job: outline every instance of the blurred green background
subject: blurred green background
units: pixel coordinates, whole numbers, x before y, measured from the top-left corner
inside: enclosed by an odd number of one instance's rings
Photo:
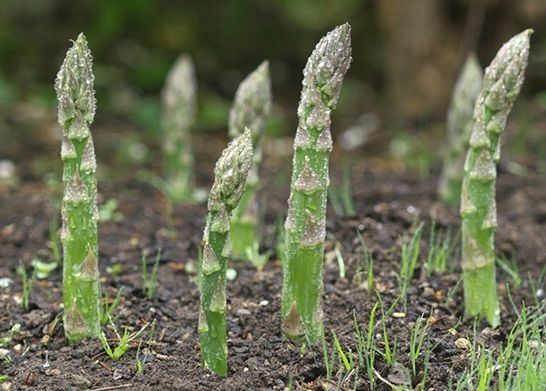
[[[270,135],[293,136],[296,123],[296,109],[305,62],[317,41],[334,26],[348,21],[352,25],[353,62],[345,83],[334,123],[334,135],[338,136],[348,129],[360,130],[365,140],[372,133],[372,150],[389,146],[393,154],[408,148],[384,139],[398,135],[417,134],[428,140],[431,131],[441,140],[443,123],[452,85],[468,51],[475,50],[483,67],[488,64],[502,43],[525,28],[535,28],[529,67],[522,99],[531,105],[518,104],[520,122],[543,134],[546,81],[546,0],[336,0],[238,0],[234,1],[100,0],[0,0],[0,157],[19,162],[28,151],[35,155],[36,167],[44,164],[36,156],[57,149],[58,142],[53,81],[70,43],[81,31],[86,34],[94,59],[98,105],[95,132],[109,134],[108,143],[124,143],[130,140],[152,148],[158,131],[159,94],[170,65],[181,52],[190,54],[195,62],[199,92],[199,117],[194,132],[224,134],[230,102],[240,81],[264,59],[270,60],[275,104],[274,117],[267,128]],[[112,148],[105,147],[109,153],[120,153]],[[138,148],[128,154],[138,154]]]

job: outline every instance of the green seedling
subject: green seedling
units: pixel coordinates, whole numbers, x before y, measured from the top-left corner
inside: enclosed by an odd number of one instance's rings
[[[349,348],[349,351],[347,355],[341,346],[336,334],[332,330],[332,334],[334,345],[346,371],[349,373],[354,366],[352,355],[352,353]]]
[[[351,184],[350,169],[346,166],[343,172],[343,180],[341,185],[339,188],[335,186],[330,186],[328,189],[328,198],[333,209],[336,214],[343,217],[348,216],[353,216],[356,214],[352,192]]]
[[[136,354],[136,373],[140,375],[144,374],[144,368],[151,350],[152,342],[153,344],[153,338],[156,322],[154,318],[152,325],[148,338],[147,344],[147,348],[144,353],[142,357],[140,353],[142,342],[140,339],[138,346]]]
[[[29,310],[30,299],[30,295],[34,282],[34,275],[32,274],[29,276],[25,267],[21,260],[19,263],[16,272],[21,276],[22,282],[21,305],[25,311]]]
[[[214,169],[215,179],[209,195],[208,204],[208,213],[203,238],[204,247],[199,276],[200,300],[199,320],[198,329],[201,347],[201,356],[204,366],[217,374],[225,376],[227,372],[226,317],[227,308],[226,299],[226,276],[227,262],[230,251],[230,242],[229,238],[231,213],[236,207],[244,192],[246,180],[252,159],[252,139],[250,130],[246,129],[243,134],[231,142],[223,152]]]
[[[511,279],[515,287],[518,288],[522,285],[522,278],[519,272],[516,260],[513,258],[509,261],[505,256],[501,255],[495,258],[496,262],[499,266]]]
[[[117,210],[119,203],[116,199],[109,199],[105,201],[105,203],[99,206],[99,221],[104,222],[110,222],[108,221],[117,222],[121,222],[123,219],[123,215]]]
[[[33,268],[33,275],[38,279],[44,279],[48,278],[51,274],[58,266],[58,262],[44,262],[36,258],[31,261],[31,264]]]
[[[9,375],[5,374],[1,374],[3,375],[0,375],[0,383],[3,383],[9,380]]]
[[[365,271],[366,275],[367,291],[370,296],[374,291],[374,284],[373,261],[373,257],[366,244],[363,237],[359,231],[357,231],[357,235],[361,246],[361,254],[363,258],[359,257],[359,261],[357,261],[355,273],[355,279],[360,284],[362,271],[361,270],[361,263],[360,259],[363,259],[366,267]]]
[[[259,248],[259,244],[255,241],[252,247],[246,247],[246,257],[258,270],[260,273],[263,269],[263,268],[270,258],[272,253],[270,250],[260,255]],[[233,220],[232,223],[233,225]]]
[[[494,328],[500,323],[500,313],[497,294],[495,267],[494,235],[497,224],[497,215],[495,198],[496,164],[500,157],[500,137],[505,127],[508,115],[523,83],[529,50],[531,30],[527,30],[514,37],[501,48],[485,72],[483,87],[477,100],[474,113],[474,121],[470,139],[470,146],[465,163],[461,199],[460,213],[462,221],[462,263],[464,287],[465,315],[470,316],[483,316]]]
[[[16,323],[8,330],[7,335],[0,337],[0,347],[5,347],[9,345],[13,339],[15,334],[19,332],[21,329],[21,325],[20,323]]]
[[[401,299],[406,302],[407,291],[410,285],[414,275],[416,267],[418,263],[420,252],[420,242],[422,235],[424,223],[420,223],[415,229],[411,238],[402,245],[401,256],[401,263],[398,278]]]
[[[99,338],[104,349],[109,358],[115,361],[120,359],[127,351],[131,346],[133,341],[140,337],[149,325],[147,322],[141,329],[134,333],[130,333],[126,327],[123,334],[124,335],[120,335],[111,317],[109,317],[109,322],[117,338],[117,345],[112,351],[112,349],[104,333],[99,333]]]
[[[58,222],[58,214],[54,214],[56,215],[50,219],[49,226],[49,246],[51,250],[51,258],[55,264],[59,265],[62,261],[61,256],[61,251]],[[56,211],[59,212],[58,208],[56,208]]]
[[[268,62],[264,61],[261,65],[243,80],[239,86],[229,116],[229,136],[234,139],[243,133],[246,126],[252,130],[253,154],[252,162],[248,175],[246,188],[238,205],[233,212],[231,220],[231,243],[233,257],[247,258],[247,250],[259,242],[258,234],[259,208],[257,197],[257,191],[260,186],[258,169],[262,158],[261,144],[266,120],[271,110],[272,101],[271,94],[271,85]]]
[[[158,284],[157,274],[160,260],[161,258],[161,251],[162,250],[158,249],[153,263],[151,272],[148,272],[148,267],[147,260],[144,254],[142,254],[141,259],[142,289],[148,299],[148,300],[152,300],[155,294]]]
[[[458,235],[453,236],[449,228],[443,233],[436,229],[436,225],[434,220],[431,225],[428,243],[428,252],[425,261],[425,270],[428,277],[435,273],[444,273],[447,271],[453,271],[454,264],[449,262],[450,261],[454,253],[458,243]]]
[[[453,91],[447,117],[447,151],[445,151],[443,167],[439,182],[438,193],[440,200],[453,207],[459,207],[464,163],[469,144],[469,140],[472,127],[472,117],[474,106],[482,85],[483,72],[474,54],[469,54],[460,73]]]
[[[107,267],[106,268],[106,273],[113,277],[118,277],[122,275],[123,273],[123,265],[120,263],[114,263]]]
[[[97,222],[98,224],[96,164],[93,142],[89,127],[93,120],[96,108],[95,94],[93,86],[92,57],[84,35],[80,34],[67,53],[54,84],[58,100],[58,121],[62,129],[61,157],[63,162],[63,173],[64,191],[61,208],[62,220],[61,239],[63,247],[63,264],[64,322],[65,335],[70,342],[76,342],[88,336],[98,336],[100,332],[100,284],[99,280]]]
[[[340,249],[341,245],[339,242],[336,242],[334,249],[334,253],[338,264],[339,274],[339,278],[344,280],[346,272],[345,261],[342,254]]]
[[[112,301],[106,294],[103,300],[103,304],[101,308],[100,319],[101,325],[106,325],[112,318],[114,323],[120,315],[113,317],[113,312],[118,306],[121,301],[122,296],[123,292],[123,286],[117,292],[116,296]]]
[[[304,335],[313,343],[319,341],[322,331],[320,300],[322,289],[322,275],[326,218],[326,203],[329,180],[329,155],[332,149],[332,141],[330,129],[330,115],[337,103],[343,80],[351,61],[350,30],[349,23],[337,27],[322,38],[309,58],[304,71],[303,87],[298,108],[299,122],[294,141],[294,152],[291,188],[285,225],[286,233],[286,259],[283,263],[282,318],[281,329],[286,336],[292,339],[301,339]]]
[[[409,353],[409,357],[413,376],[417,376],[417,363],[420,355],[423,350],[423,346],[429,329],[429,321],[425,319],[424,315],[421,315],[417,320],[411,331],[410,336]]]
[[[197,105],[196,100],[197,85],[193,63],[190,57],[186,55],[182,55],[177,58],[168,75],[162,93],[162,114],[161,119],[163,131],[164,174],[165,180],[157,183],[159,188],[167,197],[171,201],[176,203],[194,200],[193,178],[194,158],[191,143],[191,135],[190,131],[195,119]]]

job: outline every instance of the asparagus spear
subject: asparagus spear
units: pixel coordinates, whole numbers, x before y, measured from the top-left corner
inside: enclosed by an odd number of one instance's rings
[[[63,172],[64,192],[62,202],[62,225],[61,238],[63,250],[64,328],[67,339],[74,342],[88,336],[98,336],[100,331],[100,289],[98,263],[98,249],[97,228],[98,214],[96,196],[96,163],[93,142],[89,127],[95,117],[96,103],[93,84],[92,58],[85,36],[81,33],[67,53],[54,84],[58,100],[58,121],[62,128],[61,156],[63,163]]]
[[[255,243],[258,243],[257,234],[258,226],[258,208],[256,194],[259,187],[259,181],[258,168],[262,158],[261,145],[265,122],[271,109],[271,86],[268,61],[264,61],[260,66],[242,81],[236,93],[233,105],[230,112],[229,123],[229,136],[235,138],[243,132],[245,127],[252,129],[253,149],[253,157],[247,180],[247,186],[238,206],[234,211],[231,222],[232,242],[232,252],[234,256],[245,258],[247,253],[247,249],[252,249]]]
[[[205,366],[218,375],[227,375],[226,315],[226,271],[229,252],[230,219],[232,211],[237,205],[243,193],[252,157],[252,146],[251,131],[247,128],[244,133],[231,142],[223,152],[215,167],[215,180],[208,199],[208,212],[203,239],[204,247],[200,273],[200,287],[201,299],[198,328],[200,339],[202,360]]]
[[[503,45],[485,72],[482,90],[477,100],[474,113],[474,123],[470,139],[470,148],[465,162],[460,211],[462,222],[462,263],[464,287],[465,309],[467,316],[483,316],[494,328],[500,323],[500,313],[497,295],[495,268],[494,235],[497,223],[495,195],[496,165],[500,157],[500,137],[505,127],[507,118],[515,100],[519,94],[523,81],[528,58],[531,29],[522,32]]]
[[[440,199],[447,204],[454,207],[459,207],[464,163],[469,144],[469,140],[472,127],[472,116],[475,103],[481,89],[483,76],[483,72],[474,54],[470,54],[467,58],[456,83],[452,96],[447,118],[447,139],[448,149],[445,155],[442,173],[440,179],[438,190],[438,194]]]
[[[322,288],[322,270],[324,253],[327,189],[329,184],[328,163],[332,145],[330,129],[330,115],[337,103],[343,80],[351,61],[350,30],[349,23],[337,27],[320,40],[310,57],[304,70],[303,88],[298,109],[299,122],[294,142],[294,155],[290,197],[288,201],[288,211],[285,224],[286,234],[285,261],[283,266],[282,319],[282,331],[290,338],[297,338],[306,335],[311,342],[319,340],[322,330],[320,299]]]
[[[193,179],[194,159],[191,144],[190,129],[194,122],[196,111],[196,84],[194,67],[190,57],[186,55],[180,55],[172,67],[168,75],[162,91],[162,124],[164,133],[163,140],[163,147],[165,158],[165,170],[166,192],[170,200],[177,202],[193,200]]]

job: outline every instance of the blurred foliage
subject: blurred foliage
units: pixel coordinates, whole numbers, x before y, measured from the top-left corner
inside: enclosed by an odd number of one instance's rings
[[[282,97],[299,90],[302,69],[310,50],[321,36],[335,25],[354,18],[353,34],[374,37],[373,1],[343,0],[334,2],[319,0],[241,0],[221,2],[213,0],[192,1],[142,0],[76,0],[72,1],[52,0],[4,0],[0,17],[0,69],[18,87],[17,96],[22,97],[34,94],[41,85],[49,86],[69,45],[67,41],[75,38],[80,31],[85,32],[95,59],[96,85],[99,102],[107,102],[110,108],[119,110],[119,103],[110,98],[112,94],[119,98],[120,90],[133,89],[137,95],[158,94],[173,59],[182,52],[188,52],[195,60],[199,84],[211,90],[203,100],[206,107],[205,121],[211,121],[213,126],[218,126],[217,115],[227,113],[219,103],[223,100],[230,101],[238,84],[245,75],[264,59],[271,59],[275,95]],[[54,99],[53,91],[49,91],[49,99]],[[355,47],[355,56],[360,50]]]

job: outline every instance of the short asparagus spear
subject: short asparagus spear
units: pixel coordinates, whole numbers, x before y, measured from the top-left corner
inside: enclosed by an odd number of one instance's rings
[[[94,118],[96,106],[93,83],[92,58],[85,36],[81,33],[67,53],[56,79],[55,85],[58,101],[58,121],[62,128],[61,156],[63,163],[63,171],[64,193],[62,201],[62,224],[61,239],[63,246],[64,327],[67,340],[74,342],[88,336],[98,336],[100,331],[100,292],[98,262],[98,249],[97,228],[98,214],[96,196],[96,163],[93,142],[89,127]]]
[[[505,127],[508,115],[523,83],[529,50],[531,30],[527,30],[515,36],[501,48],[485,72],[482,90],[477,100],[474,113],[474,123],[470,139],[470,148],[465,162],[460,211],[462,222],[462,263],[464,287],[465,309],[467,316],[483,316],[494,328],[500,323],[500,314],[497,293],[495,270],[494,234],[497,224],[495,195],[496,165],[500,156],[500,137]]]
[[[448,111],[447,120],[447,139],[448,149],[445,155],[442,173],[440,179],[438,190],[438,194],[440,199],[447,204],[454,207],[459,207],[464,163],[469,144],[469,140],[472,127],[472,117],[475,103],[481,89],[483,76],[483,72],[474,54],[470,54],[467,58],[456,83],[452,96]]]
[[[268,61],[264,61],[260,66],[242,81],[236,93],[233,105],[230,112],[229,121],[229,134],[232,139],[243,133],[246,126],[252,129],[253,151],[253,158],[249,172],[245,191],[237,207],[233,213],[231,224],[232,252],[234,256],[245,258],[247,253],[247,249],[252,249],[254,244],[258,242],[257,236],[258,208],[256,195],[259,185],[258,167],[261,161],[261,143],[265,122],[271,109],[271,86]]]
[[[223,152],[215,167],[215,180],[208,199],[208,212],[203,240],[204,245],[203,256],[200,271],[200,288],[201,298],[198,329],[200,338],[202,360],[205,366],[218,375],[227,375],[226,315],[226,273],[227,261],[230,250],[229,240],[230,220],[232,211],[237,205],[243,193],[252,157],[252,146],[251,131],[247,128],[244,133],[230,143]]]
[[[174,202],[179,202],[192,200],[193,192],[193,177],[194,159],[191,144],[190,129],[194,122],[196,111],[196,82],[193,64],[189,56],[181,55],[172,67],[168,75],[162,91],[162,105],[163,147],[165,158],[165,175],[167,196]]]
[[[298,338],[306,335],[311,342],[318,341],[322,331],[320,300],[322,289],[322,272],[324,253],[327,190],[329,183],[328,163],[332,145],[330,129],[330,115],[337,103],[343,80],[351,61],[350,30],[349,23],[337,27],[320,40],[310,57],[304,70],[303,87],[298,108],[299,122],[294,142],[294,152],[291,190],[285,227],[286,232],[285,261],[283,265],[282,320],[281,329],[290,338]]]

